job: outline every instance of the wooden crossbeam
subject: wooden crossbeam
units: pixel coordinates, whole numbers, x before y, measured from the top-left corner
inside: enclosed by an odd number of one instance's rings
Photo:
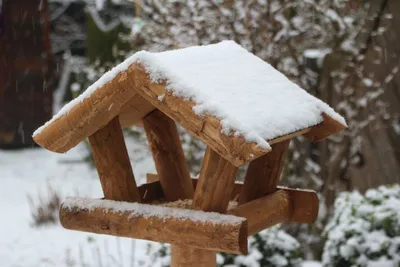
[[[190,179],[190,175],[189,170],[186,164],[184,154],[179,137],[179,135],[174,121],[157,109],[146,116],[143,120],[143,125],[146,133],[157,171],[159,179],[165,195],[166,200],[171,201],[182,199],[192,198],[194,192],[192,183]]]
[[[319,124],[311,128],[311,129],[308,133],[304,134],[305,137],[309,139],[313,142],[321,141],[329,136],[334,134],[342,130],[346,127],[325,113],[322,113],[323,121]]]
[[[235,166],[208,147],[206,151],[198,183],[193,197],[192,208],[195,209],[207,211],[214,211],[222,213],[226,212],[230,198],[230,194],[233,189],[238,168]],[[180,247],[172,250],[171,267],[194,266],[205,267],[216,266],[216,253],[204,250],[201,250],[188,247]],[[244,246],[240,249],[247,254],[247,237],[243,240],[238,242]],[[202,261],[198,262],[199,258]]]
[[[141,200],[139,192],[137,187],[127,151],[122,131],[118,117],[115,117],[104,127],[99,130],[89,137],[89,141],[92,149],[92,152],[103,190],[105,199],[133,202],[140,202]]]
[[[228,214],[247,218],[248,222],[248,234],[252,235],[279,223],[287,222],[308,223],[313,223],[317,217],[318,211],[318,199],[315,192],[309,191],[283,190],[280,190],[268,195],[243,204],[229,211]]]
[[[248,222],[249,235],[254,234],[255,229],[259,229],[264,230],[275,224],[285,222],[308,223],[314,223],[318,215],[319,205],[318,197],[315,191],[310,190],[294,189],[277,186],[272,194],[264,195],[259,198],[241,205],[229,211],[228,213],[247,218]],[[145,190],[149,191],[149,195],[157,196],[158,199],[163,198],[162,193],[158,188],[162,188],[157,180],[157,175],[153,174],[147,174],[149,180],[154,182],[143,185],[138,190]],[[242,189],[243,184],[239,183],[235,183],[232,191],[230,195],[230,200],[235,200]],[[192,178],[193,187],[197,188],[198,179]],[[282,211],[277,210],[278,206],[282,208]]]
[[[242,204],[274,192],[279,181],[284,162],[285,156],[291,139],[272,145],[272,151],[250,162],[245,178],[243,187],[239,197],[239,204]]]
[[[163,191],[166,200],[173,201],[180,199],[185,199],[192,198],[194,191],[192,182],[191,182],[189,170],[186,164],[183,150],[175,122],[159,110],[155,110],[146,116],[142,121],[148,140]],[[172,244],[171,249],[174,251],[181,251],[180,247]]]
[[[150,240],[152,241],[169,243],[185,247],[201,248],[203,250],[222,251],[227,253],[242,254],[247,253],[247,230],[246,219],[233,216],[184,209],[155,206],[146,204],[122,202],[107,200],[80,198],[69,198],[61,205],[60,212],[60,221],[63,227],[67,229],[117,236]]]

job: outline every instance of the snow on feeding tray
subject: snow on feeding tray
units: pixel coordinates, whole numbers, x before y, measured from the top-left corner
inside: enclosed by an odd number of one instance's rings
[[[230,215],[226,215],[213,212],[196,211],[188,209],[183,209],[181,208],[177,209],[161,206],[116,201],[108,200],[100,200],[85,198],[69,197],[63,202],[63,207],[72,211],[75,209],[80,209],[89,211],[93,211],[96,209],[103,209],[106,211],[110,210],[114,213],[122,213],[126,212],[128,215],[127,217],[131,219],[142,216],[146,218],[154,217],[160,219],[175,218],[183,220],[191,220],[197,223],[226,224],[239,225],[246,219]]]
[[[232,253],[243,254],[247,254],[247,239],[246,218],[212,212],[198,211],[187,209],[165,207],[145,204],[124,202],[120,201],[105,200],[82,198],[67,198],[60,208],[60,219],[62,226],[68,229],[85,231],[150,240],[161,242],[171,242],[182,245],[189,245],[200,248],[207,247],[207,248],[225,251]],[[216,236],[219,241],[215,242]],[[211,233],[208,237],[207,233]],[[197,236],[202,238],[195,238]]]
[[[33,136],[40,145],[57,152],[65,152],[106,124],[118,114],[123,127],[133,125],[156,107],[174,119],[179,121],[184,127],[208,144],[217,143],[221,147],[214,149],[220,153],[226,150],[233,151],[217,139],[239,139],[251,146],[235,165],[257,158],[271,149],[270,144],[274,143],[274,139],[325,123],[323,131],[308,135],[312,140],[319,140],[346,127],[345,120],[326,104],[299,87],[270,65],[232,41],[224,41],[217,44],[192,47],[158,53],[142,51],[136,53],[105,74],[82,94],[67,105],[47,123],[36,131]],[[165,95],[180,98],[184,102],[175,103],[175,108],[165,103]],[[177,114],[183,110],[192,114],[189,119]],[[57,124],[58,129],[47,129]],[[202,131],[211,131],[203,135]],[[145,76],[139,75],[144,70]]]

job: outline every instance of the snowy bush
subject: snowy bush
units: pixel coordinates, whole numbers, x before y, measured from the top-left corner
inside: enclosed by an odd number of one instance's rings
[[[368,267],[396,267],[400,266],[400,185],[393,186],[381,186],[377,189],[371,189],[366,192],[364,196],[357,192],[347,193],[343,193],[336,199],[334,208],[335,212],[334,216],[330,223],[325,227],[325,234],[327,238],[323,255],[323,265],[326,267],[343,267],[347,266]]]
[[[217,258],[218,266],[235,267],[293,267],[300,266],[302,259],[302,255],[300,249],[300,245],[296,239],[289,235],[278,227],[273,227],[249,238],[249,252],[247,256],[222,253],[217,254]],[[156,262],[163,267],[167,267],[170,266],[170,256],[171,254],[170,247],[164,244],[152,245],[149,249],[149,254],[153,260],[153,264]]]

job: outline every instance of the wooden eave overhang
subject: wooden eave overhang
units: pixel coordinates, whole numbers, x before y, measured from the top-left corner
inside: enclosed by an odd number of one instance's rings
[[[256,143],[248,142],[242,136],[224,135],[220,122],[216,117],[210,115],[202,116],[197,115],[192,109],[195,103],[173,95],[170,91],[166,91],[166,83],[155,84],[151,82],[144,68],[136,64],[132,64],[127,70],[117,75],[114,79],[97,89],[89,96],[74,106],[65,114],[50,122],[39,132],[33,138],[39,145],[51,151],[62,153],[69,150],[94,133],[109,123],[114,117],[118,116],[122,127],[128,127],[140,122],[142,118],[157,108],[178,123],[189,132],[201,140],[234,165],[238,166],[257,158],[269,152],[269,150],[258,147]],[[313,141],[319,141],[347,127],[324,113],[322,115],[323,121],[319,124],[266,141],[272,144],[303,135]]]

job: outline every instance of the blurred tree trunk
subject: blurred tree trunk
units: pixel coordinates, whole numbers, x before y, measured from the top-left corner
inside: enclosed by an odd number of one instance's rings
[[[363,192],[369,188],[376,187],[383,184],[400,183],[400,139],[398,134],[392,126],[400,112],[400,72],[395,73],[393,79],[388,83],[384,81],[392,71],[394,67],[399,66],[400,44],[400,2],[395,0],[379,0],[371,2],[369,13],[371,18],[360,33],[358,41],[365,44],[365,48],[360,52],[364,58],[363,64],[366,71],[374,74],[374,81],[379,81],[384,92],[381,97],[382,101],[390,104],[388,116],[379,116],[375,106],[368,107],[359,114],[361,121],[365,121],[372,114],[377,118],[370,123],[361,132],[357,163],[347,163],[347,169],[343,170],[341,163],[348,153],[355,141],[351,136],[345,136],[334,156],[329,148],[330,142],[319,143],[320,162],[325,163],[322,176],[325,180],[323,192],[328,209],[332,206],[337,192],[344,190],[352,190],[357,189]],[[334,52],[325,58],[324,64],[319,80],[320,98],[327,102],[332,106],[337,106],[341,100],[334,87],[331,74],[339,68],[345,55],[338,52]],[[356,91],[355,95],[361,99],[368,91],[367,87],[356,83],[355,73],[350,73],[348,81]],[[386,29],[383,34],[376,34],[382,29]],[[380,51],[379,46],[386,47],[385,51]],[[389,19],[386,14],[393,14],[393,18]]]
[[[384,184],[400,183],[400,133],[395,131],[394,124],[399,125],[400,103],[400,72],[397,71],[400,65],[400,1],[396,0],[377,1],[382,3],[383,11],[377,25],[373,32],[365,54],[366,60],[365,69],[375,74],[376,80],[380,82],[383,90],[382,100],[389,104],[388,112],[387,116],[379,117],[364,130],[362,134],[362,143],[360,152],[362,159],[362,163],[352,167],[350,170],[350,182],[351,188],[358,189],[364,191],[369,188]],[[366,110],[361,116],[365,118],[371,114],[376,114],[378,111],[371,108]],[[375,48],[378,46],[385,48],[382,51]],[[392,14],[393,18],[388,18],[385,14]]]
[[[47,0],[3,0],[3,23],[0,38],[0,148],[16,148],[33,146],[34,142],[31,137],[34,130],[51,118],[52,110],[51,62],[51,49],[50,45]]]

